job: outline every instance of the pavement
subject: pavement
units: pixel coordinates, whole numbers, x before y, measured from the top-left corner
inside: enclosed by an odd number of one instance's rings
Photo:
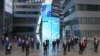
[[[93,41],[88,41],[88,44],[87,47],[83,53],[83,55],[81,55],[79,54],[79,48],[78,45],[75,46],[74,49],[71,49],[71,51],[70,52],[66,52],[67,54],[66,56],[100,56],[100,47],[98,48],[98,52],[96,53],[93,51]],[[25,55],[25,52],[23,52],[21,51],[21,47],[18,47],[17,44],[16,44],[15,43],[13,44],[12,54],[11,55],[5,55],[5,48],[1,46],[1,44],[0,44],[0,56],[27,56]],[[48,50],[48,55],[47,56],[65,56],[63,55],[63,50],[61,44],[59,50],[56,50],[56,52],[52,52],[52,46],[51,45],[49,45],[50,48],[49,48],[49,50]],[[44,47],[40,46],[40,50],[37,50],[35,46],[35,49],[30,49],[29,56],[45,56],[43,55],[43,49],[42,48]],[[100,45],[99,45],[100,46]]]

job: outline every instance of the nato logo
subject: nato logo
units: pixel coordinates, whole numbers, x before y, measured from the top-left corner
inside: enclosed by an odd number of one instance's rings
[[[44,5],[42,7],[42,11],[46,11],[46,7],[48,6]]]
[[[45,13],[47,17],[51,17],[51,10],[46,6],[48,5],[43,5],[42,8],[42,12],[46,12]]]

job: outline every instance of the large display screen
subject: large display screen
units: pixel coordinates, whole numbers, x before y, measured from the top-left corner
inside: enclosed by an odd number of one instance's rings
[[[52,0],[45,0],[45,2],[42,6],[42,40],[43,42],[48,39],[49,39],[49,42],[53,42],[51,41],[58,39],[59,37],[59,30],[60,32],[59,27],[60,27],[59,22],[59,18],[55,17],[52,16]]]
[[[12,14],[12,9],[13,5],[12,7],[13,0],[5,0],[5,6],[4,4],[5,7],[4,8],[5,12]]]

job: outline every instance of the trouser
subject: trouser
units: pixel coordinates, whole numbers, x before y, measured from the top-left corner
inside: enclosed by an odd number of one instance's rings
[[[24,52],[25,48],[23,46],[22,48],[22,52]]]
[[[29,56],[29,50],[26,50],[26,56]]]
[[[68,47],[68,52],[70,52],[70,47]]]
[[[55,52],[56,51],[54,46],[52,49],[52,52]]]
[[[47,50],[44,50],[44,56],[47,56]]]
[[[95,47],[95,50],[93,51],[97,52],[98,51],[98,47]]]
[[[59,49],[59,44],[57,44],[57,48]]]
[[[11,54],[11,49],[6,49],[6,55],[9,54]]]
[[[79,54],[83,54],[83,50],[81,48],[79,51]]]
[[[64,55],[66,55],[66,50],[64,49],[63,53],[64,51]]]

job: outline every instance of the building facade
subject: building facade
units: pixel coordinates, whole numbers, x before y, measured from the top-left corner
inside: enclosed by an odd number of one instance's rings
[[[0,35],[4,34],[3,33],[3,12],[4,6],[3,8],[4,4],[4,0],[0,0]]]
[[[14,18],[13,16],[13,31],[14,35],[21,36],[25,36],[23,37],[28,36],[36,37],[36,29],[38,25],[39,18],[41,9],[42,0],[14,0],[14,4],[13,8],[14,6],[13,14]]]
[[[64,1],[62,5],[63,5],[63,12],[62,12],[64,15],[64,19],[66,26],[65,27],[66,33],[65,31],[66,35],[75,36],[73,35],[77,36],[84,37],[82,36],[91,37],[98,36],[99,38],[100,34],[100,25],[99,27],[100,23],[100,2],[99,4],[100,0],[62,0]]]

